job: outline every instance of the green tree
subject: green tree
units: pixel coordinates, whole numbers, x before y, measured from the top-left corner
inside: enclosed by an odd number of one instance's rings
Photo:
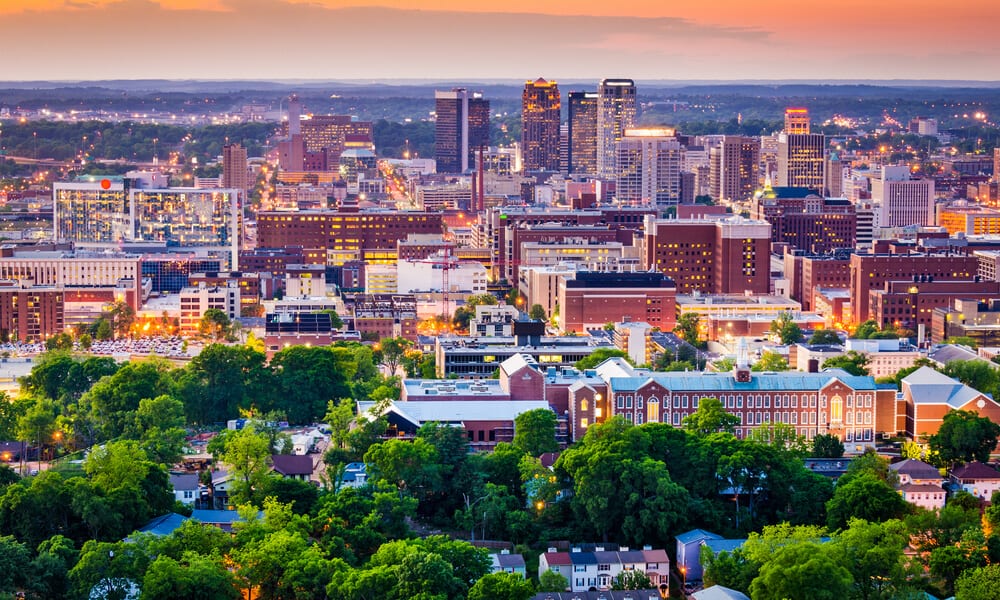
[[[61,535],[56,535],[41,543],[38,547],[38,552],[31,564],[30,573],[30,581],[27,587],[29,597],[45,599],[65,598],[69,596],[69,569],[77,562],[78,553],[72,541]]]
[[[725,411],[721,401],[712,397],[702,398],[696,411],[683,419],[683,425],[686,430],[701,435],[706,435],[719,432],[735,433],[735,429],[740,421],[739,417]]]
[[[539,304],[534,304],[530,307],[528,315],[530,319],[546,321],[546,312],[543,306]]]
[[[271,375],[265,366],[266,356],[263,350],[256,350],[246,346],[228,346],[220,344],[212,344],[207,346],[182,369],[174,373],[177,384],[177,396],[183,402],[188,421],[194,424],[222,423],[239,415],[240,409],[248,409],[255,403],[260,404],[272,388]]]
[[[839,335],[836,331],[827,329],[816,329],[813,333],[809,340],[809,344],[814,345],[841,345],[842,342]]]
[[[0,594],[8,594],[13,597],[13,593],[27,584],[27,575],[29,571],[30,555],[26,547],[12,536],[0,537]]]
[[[203,334],[217,341],[225,340],[231,332],[232,322],[228,315],[222,310],[215,308],[209,308],[203,314],[199,323],[199,331]]]
[[[647,590],[655,587],[650,580],[646,573],[640,570],[629,570],[623,571],[616,575],[612,581],[612,590]]]
[[[831,542],[834,553],[851,574],[855,587],[855,597],[861,600],[902,597],[919,579],[914,571],[920,567],[912,562],[903,554],[909,540],[906,527],[898,520],[891,520],[880,523],[873,523],[858,519],[851,519],[847,528]]]
[[[857,339],[870,339],[880,331],[878,323],[872,319],[859,324],[851,337]]]
[[[529,600],[534,594],[534,586],[520,574],[499,572],[486,574],[475,583],[469,591],[468,600]]]
[[[789,370],[789,365],[786,358],[777,352],[763,351],[760,359],[752,365],[752,370],[760,372],[777,372]]]
[[[624,351],[612,348],[598,348],[588,356],[578,361],[574,364],[575,368],[581,371],[594,368],[607,360],[611,358],[622,358],[631,364],[632,360],[628,358],[628,354]]]
[[[964,411],[952,410],[945,414],[938,432],[929,437],[929,448],[946,464],[951,465],[957,462],[970,462],[974,460],[988,463],[990,454],[996,446],[1000,430],[1000,426],[986,417],[981,417],[973,411]]]
[[[280,351],[271,360],[271,366],[274,372],[274,399],[267,409],[275,409],[286,414],[290,423],[310,423],[323,416],[329,399],[354,397],[350,381],[365,379],[358,372],[357,356],[352,348],[338,348],[291,346]]]
[[[767,445],[789,452],[797,456],[804,457],[809,454],[809,444],[805,437],[798,434],[795,427],[785,423],[776,422],[759,426],[752,429],[745,439],[751,442]]]
[[[412,342],[401,337],[396,337],[392,338],[382,338],[378,346],[376,357],[379,363],[387,368],[391,376],[395,375],[398,367],[403,359],[406,352],[413,345]]]
[[[997,592],[1000,587],[1000,564],[991,564],[986,566],[964,571],[955,582],[956,599],[967,600],[992,600],[996,598]]]
[[[822,363],[822,368],[837,368],[842,369],[851,375],[859,376],[868,375],[868,357],[864,354],[853,350],[844,355],[828,359]]]
[[[795,344],[802,341],[803,335],[801,328],[795,323],[792,314],[787,312],[781,312],[771,324],[770,331],[780,340],[781,344],[786,345]]]
[[[752,582],[750,588],[751,595],[754,600],[839,600],[849,596],[853,582],[850,572],[831,555],[830,551],[819,544],[808,542],[789,545],[779,549],[770,560],[761,567],[760,574]]]
[[[538,592],[564,592],[570,587],[570,583],[565,576],[556,571],[549,570],[539,574],[539,583]]]
[[[900,449],[900,456],[903,458],[921,460],[923,459],[925,452],[921,445],[913,441],[907,440],[902,443]]]
[[[225,448],[220,457],[221,461],[230,467],[230,473],[234,479],[230,495],[236,503],[259,501],[259,492],[266,488],[267,480],[270,476],[270,468],[273,449],[267,436],[257,432],[251,423],[229,436],[226,441]]]
[[[143,578],[142,597],[152,600],[170,600],[178,598],[188,598],[194,600],[203,600],[226,599],[237,600],[242,597],[235,578],[218,557],[204,556],[191,552],[186,552],[180,561],[167,556],[159,556],[150,565]]]
[[[841,458],[844,453],[844,446],[842,441],[835,434],[818,434],[813,438],[812,449],[812,456],[816,458]]]
[[[871,473],[862,473],[837,486],[833,497],[827,503],[827,525],[832,530],[843,528],[848,524],[851,518],[858,518],[868,521],[879,522],[904,516],[909,510],[906,501],[887,483]]]
[[[547,452],[554,452],[559,448],[555,437],[556,433],[557,420],[554,411],[547,409],[536,409],[519,414],[515,419],[515,432],[513,440],[513,445],[531,456],[538,456]]]
[[[940,371],[950,377],[954,378],[980,392],[993,396],[997,395],[1000,382],[1000,372],[993,363],[982,360],[957,360],[948,362]]]
[[[696,313],[688,312],[681,315],[677,320],[675,328],[673,332],[695,347],[700,347],[702,343],[700,340],[699,332],[700,316]]]

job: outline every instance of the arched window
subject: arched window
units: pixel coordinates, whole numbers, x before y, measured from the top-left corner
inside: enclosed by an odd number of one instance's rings
[[[830,397],[830,420],[831,424],[841,424],[843,417],[843,398],[838,394]]]

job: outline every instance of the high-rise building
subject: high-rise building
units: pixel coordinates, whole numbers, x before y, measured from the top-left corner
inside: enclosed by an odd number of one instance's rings
[[[490,107],[489,103],[480,92],[469,92],[463,88],[456,88],[450,91],[435,91],[436,126],[435,153],[438,172],[455,173],[467,171],[470,167],[471,156],[478,148],[489,146],[489,127]]]
[[[993,182],[1000,182],[1000,147],[996,147],[994,150],[993,161]]]
[[[745,201],[752,197],[759,185],[760,175],[760,141],[754,138],[743,136],[725,136],[719,145],[711,148],[709,152],[710,160],[710,195],[714,200]]]
[[[617,145],[615,178],[617,199],[622,203],[643,204],[650,203],[660,206],[677,204],[681,200],[680,177],[682,162],[683,148],[675,136],[674,130],[663,128],[631,128],[626,130]]]
[[[560,166],[559,137],[561,114],[561,99],[557,83],[540,78],[533,81],[526,81],[522,96],[522,148],[525,171],[558,171]]]
[[[250,187],[250,178],[248,166],[248,162],[247,149],[239,144],[228,144],[223,147],[223,158],[222,187],[236,189],[246,192]]]
[[[626,129],[634,127],[637,115],[636,108],[636,90],[634,82],[630,79],[602,79],[598,88],[597,127],[597,175],[602,178],[613,179],[616,174],[616,160],[617,144],[621,139]]]
[[[784,119],[784,132],[791,134],[811,134],[811,120],[807,108],[786,108]]]
[[[569,92],[568,97],[568,134],[569,138],[567,163],[570,174],[578,174],[597,175],[597,130],[598,94],[594,92]]]
[[[822,192],[825,182],[826,140],[824,134],[810,134],[810,119],[807,109],[799,108],[788,108],[785,114],[785,130],[778,135],[777,169],[774,185],[784,187],[803,187]]]
[[[339,160],[344,151],[350,149],[368,150],[374,152],[373,127],[371,121],[359,121],[348,115],[313,115],[301,122],[301,133],[306,152],[315,155],[323,168],[317,170],[336,171],[339,167]]]
[[[878,206],[878,225],[883,228],[896,227],[904,227],[912,225],[929,226],[935,224],[934,182],[933,178],[919,179],[911,179],[909,167],[904,166],[883,166],[880,178],[872,179],[872,202]]]

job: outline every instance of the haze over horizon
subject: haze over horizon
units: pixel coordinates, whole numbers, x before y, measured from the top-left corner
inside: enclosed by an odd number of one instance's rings
[[[454,0],[427,0],[417,11],[401,0],[312,1],[274,0],[0,0],[9,59],[2,78],[9,81],[83,81],[125,79],[278,80],[480,80],[546,78],[592,80],[613,75],[643,80],[743,81],[765,80],[880,81],[907,80],[996,81],[1000,39],[970,34],[1000,17],[1000,4],[971,0],[955,0],[943,11],[940,4],[924,0],[873,3],[849,0],[830,6],[807,5],[790,0],[683,2],[665,4],[648,0],[619,4],[592,2],[510,0],[501,5],[461,3]]]

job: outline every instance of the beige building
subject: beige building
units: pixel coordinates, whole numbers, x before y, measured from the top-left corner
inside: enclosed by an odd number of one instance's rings
[[[196,287],[186,287],[181,290],[180,295],[181,310],[180,315],[180,326],[182,333],[193,334],[198,332],[200,321],[205,312],[210,309],[218,309],[225,313],[231,320],[240,317],[240,289],[237,281],[230,281],[226,286],[210,286],[203,283]]]

